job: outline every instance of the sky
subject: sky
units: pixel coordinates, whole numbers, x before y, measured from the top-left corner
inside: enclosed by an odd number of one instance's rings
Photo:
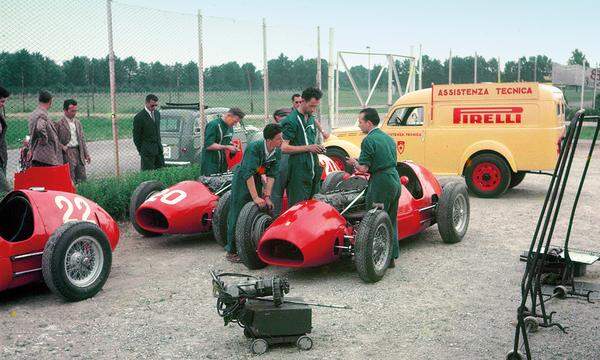
[[[597,5],[592,1],[523,1],[505,0],[501,2],[460,0],[450,1],[354,1],[324,0],[282,1],[208,0],[202,1],[180,0],[119,0],[112,3],[115,54],[120,57],[133,56],[142,61],[160,61],[166,63],[196,61],[198,57],[198,43],[197,10],[201,8],[203,16],[203,44],[205,65],[213,65],[227,61],[252,62],[262,68],[262,17],[267,21],[267,56],[272,59],[282,52],[292,58],[299,56],[314,58],[317,54],[317,26],[321,27],[321,52],[323,59],[328,57],[328,30],[334,28],[334,50],[367,51],[410,55],[411,44],[416,55],[420,44],[424,54],[441,59],[447,58],[450,50],[457,56],[478,54],[487,58],[500,57],[502,63],[523,56],[546,54],[558,63],[566,63],[573,49],[579,48],[593,64],[600,61],[600,49]],[[27,0],[3,0],[0,12],[4,30],[0,35],[0,51],[13,51],[22,48],[40,52],[60,62],[79,54],[97,58],[107,53],[106,2],[102,0]],[[366,62],[366,57],[356,56],[348,61],[350,66]],[[380,63],[384,59],[373,56],[372,63]]]

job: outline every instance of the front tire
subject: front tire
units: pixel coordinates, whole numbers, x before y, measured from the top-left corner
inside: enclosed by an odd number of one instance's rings
[[[72,221],[64,224],[57,228],[46,243],[42,257],[42,273],[45,282],[52,292],[68,301],[78,301],[93,297],[100,291],[108,278],[110,272],[112,260],[112,253],[108,239],[105,233],[94,223],[82,221]]]
[[[493,198],[502,195],[509,187],[512,173],[509,166],[505,160],[496,154],[485,153],[476,156],[468,161],[464,174],[465,176],[468,189],[477,196],[485,198]]]
[[[218,244],[224,247],[227,243],[227,221],[230,204],[230,199],[231,191],[227,191],[220,197],[218,201],[217,206],[214,211],[212,219],[212,229],[213,235],[215,239]]]
[[[271,216],[265,213],[253,202],[248,202],[242,209],[237,220],[236,225],[235,237],[236,241],[237,252],[242,262],[247,268],[252,270],[264,268],[267,264],[260,260],[257,253],[258,242],[265,230],[273,220]]]
[[[389,216],[385,211],[379,210],[369,211],[361,221],[359,227],[356,237],[355,246],[355,262],[359,275],[364,282],[373,283],[382,279],[392,259],[393,237],[392,225]]]
[[[129,211],[129,215],[131,224],[138,233],[145,237],[153,237],[158,236],[161,234],[146,230],[139,226],[137,222],[135,214],[138,208],[152,195],[165,189],[165,185],[159,181],[151,180],[143,182],[136,188],[132,194],[130,202]]]
[[[436,217],[440,234],[444,243],[456,243],[461,241],[467,232],[470,218],[470,207],[469,198],[466,186],[461,182],[453,181],[444,185],[438,205]]]

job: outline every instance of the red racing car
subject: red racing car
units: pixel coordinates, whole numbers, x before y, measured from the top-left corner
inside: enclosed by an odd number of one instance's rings
[[[117,224],[110,215],[95,203],[72,192],[49,190],[41,187],[11,191],[0,202],[0,291],[13,288],[41,280],[56,294],[68,301],[77,301],[92,297],[102,288],[110,273],[113,252],[119,240],[119,230]],[[73,189],[67,165],[49,168],[32,168],[20,174],[15,181],[15,188],[19,188],[24,182],[46,185],[48,189],[57,188]]]
[[[246,266],[252,269],[263,267],[267,264],[286,267],[314,267],[333,262],[344,257],[353,257],[360,277],[367,282],[375,282],[383,277],[390,263],[392,254],[392,231],[391,220],[385,212],[377,207],[366,209],[364,198],[368,182],[367,176],[357,175],[351,176],[342,172],[330,174],[324,183],[321,193],[313,199],[296,204],[274,220],[251,203],[243,207],[237,226],[237,241],[238,253]],[[460,242],[466,233],[469,222],[469,200],[465,184],[457,181],[446,183],[443,188],[433,174],[423,167],[411,162],[400,162],[397,167],[401,179],[402,187],[398,208],[397,220],[398,240],[417,234],[436,223],[444,243]]]
[[[233,173],[228,172],[209,176],[202,176],[196,181],[184,181],[167,188],[160,181],[146,181],[139,185],[132,195],[129,211],[131,222],[137,232],[144,236],[156,236],[164,234],[192,234],[212,232],[216,241],[222,246],[226,245],[227,218],[230,190]],[[332,160],[324,155],[319,155],[320,165],[324,168],[323,177],[340,170]],[[282,207],[286,209],[286,198]]]

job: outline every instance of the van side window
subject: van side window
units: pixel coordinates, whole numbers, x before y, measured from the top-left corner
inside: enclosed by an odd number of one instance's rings
[[[388,126],[423,126],[424,108],[422,107],[403,107],[396,109],[388,121]]]

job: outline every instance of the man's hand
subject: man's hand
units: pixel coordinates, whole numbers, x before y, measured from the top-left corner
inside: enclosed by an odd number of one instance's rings
[[[66,152],[68,148],[66,145],[61,145],[62,150]]]
[[[325,149],[322,145],[314,144],[310,144],[312,145],[307,145],[307,148],[308,152],[317,154],[321,154],[325,153]]]
[[[266,205],[269,210],[272,210],[274,207],[274,205],[270,198],[270,197],[266,196],[268,197],[265,197],[265,199]]]
[[[91,163],[91,159],[89,155],[85,157],[86,162],[88,163],[86,164],[90,164]]]
[[[236,153],[240,150],[234,145],[227,145],[226,148],[228,150],[232,153]]]
[[[259,197],[256,198],[252,200],[258,207],[262,209],[263,208],[266,206],[267,206],[267,202],[263,199]]]
[[[358,160],[354,158],[347,157],[346,160],[347,164],[348,164],[354,167],[358,166]]]
[[[322,133],[321,131],[324,140],[327,140],[330,136],[331,135],[327,132],[323,130]]]

